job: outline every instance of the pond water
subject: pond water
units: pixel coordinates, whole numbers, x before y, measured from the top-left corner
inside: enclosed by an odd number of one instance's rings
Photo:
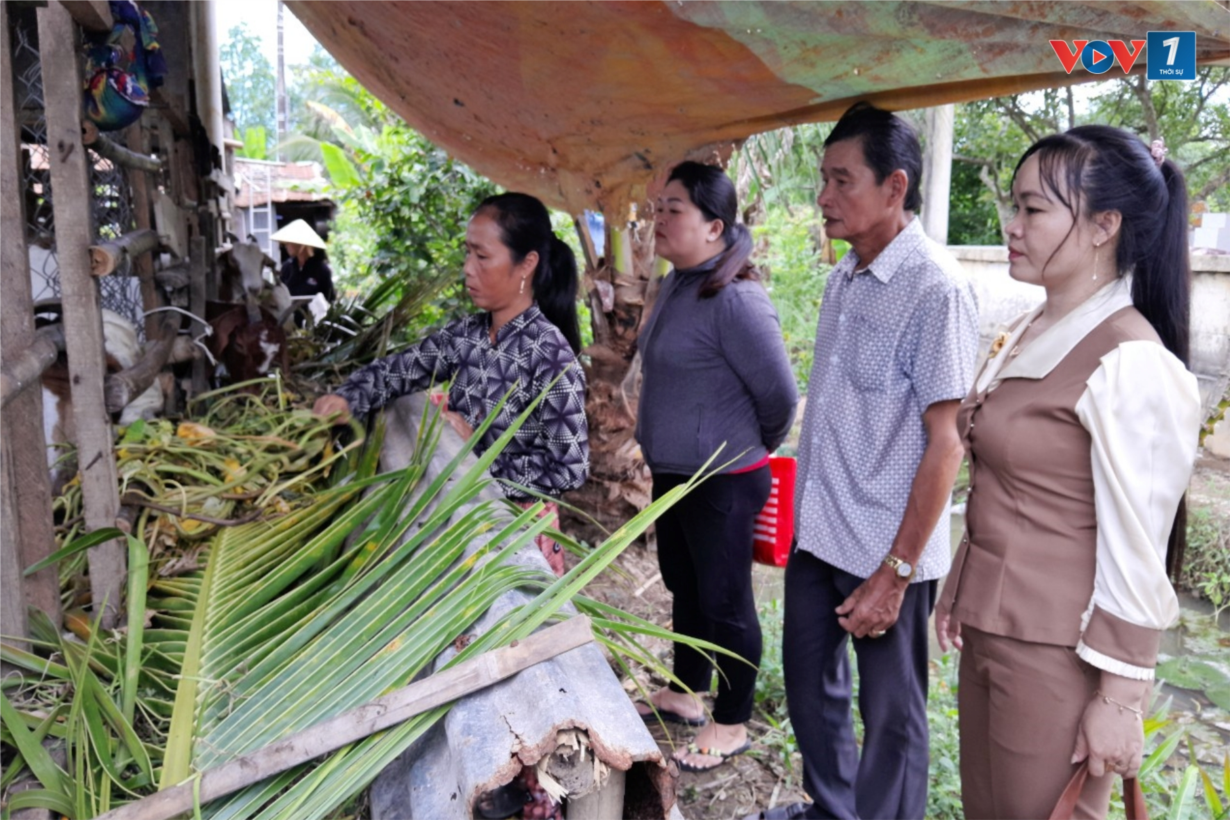
[[[1211,605],[1182,593],[1180,599],[1181,613],[1180,622],[1163,636],[1157,674],[1163,682],[1162,695],[1170,698],[1169,708],[1171,720],[1187,729],[1194,738],[1193,748],[1202,762],[1220,764],[1222,756],[1230,745],[1230,610],[1223,611],[1218,623],[1213,622]],[[782,598],[785,570],[755,564],[753,574],[753,582],[758,605]],[[964,525],[963,507],[957,506],[951,518],[951,532],[954,551],[963,533]],[[934,659],[942,654],[931,629],[931,652]]]

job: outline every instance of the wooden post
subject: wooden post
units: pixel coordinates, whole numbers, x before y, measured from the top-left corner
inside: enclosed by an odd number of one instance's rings
[[[926,109],[925,115],[925,134],[926,146],[922,181],[923,204],[921,216],[925,233],[936,242],[946,245],[948,236],[952,157],[953,149],[955,107],[951,104]]]
[[[105,33],[110,33],[114,24],[113,17],[110,11],[109,4],[106,0],[62,0],[62,4],[67,10],[77,24],[90,31]]]
[[[99,287],[90,270],[89,246],[93,240],[91,222],[91,194],[87,153],[81,142],[81,75],[78,31],[68,11],[57,1],[37,11],[56,242],[79,467],[81,477],[86,527],[90,530],[113,526],[119,507],[111,423],[104,404],[105,363]],[[105,628],[114,627],[119,610],[125,571],[125,552],[119,539],[91,548],[88,558],[92,600]]]
[[[146,346],[143,358],[130,368],[106,378],[105,383],[105,395],[107,407],[110,412],[119,412],[151,386],[162,369],[166,365],[175,346],[177,335],[182,319],[181,314],[170,312],[162,314],[161,326],[155,337]]]
[[[145,229],[131,232],[112,240],[100,242],[89,247],[92,276],[107,276],[116,270],[125,256],[133,259],[157,249],[160,241],[156,231]]]
[[[98,127],[91,125],[87,128],[83,142],[91,148],[103,158],[108,160],[115,164],[128,170],[136,170],[156,173],[162,170],[162,163],[158,158],[149,156],[137,150],[133,150],[119,145],[96,131]],[[139,129],[139,125],[134,124],[129,130],[135,128]]]
[[[189,284],[189,312],[203,320],[206,312],[206,239],[201,236],[195,236],[190,241]],[[193,361],[192,374],[192,385],[194,397],[208,390],[206,363],[203,359]],[[207,326],[194,319],[190,329],[191,335],[196,338],[206,331]]]
[[[147,255],[140,255],[134,261],[134,271],[138,278],[142,299],[143,310],[147,312],[145,319],[146,342],[153,340],[158,330],[156,315],[147,313],[162,305],[154,277],[154,268],[153,259]],[[132,205],[137,230],[153,229],[147,176],[143,173],[136,172],[129,175],[133,200]],[[148,141],[142,125],[139,121],[127,129],[126,137],[128,149],[136,153],[148,156]]]
[[[34,390],[34,383],[38,382],[42,374],[53,364],[64,347],[64,340],[62,326],[57,324],[39,329],[34,335],[34,340],[23,350],[10,350],[7,344],[3,364],[0,368],[0,407],[5,407],[13,400],[28,390]]]
[[[45,611],[56,625],[60,622],[59,582],[54,566],[22,580],[21,569],[46,557],[55,549],[49,474],[42,422],[43,408],[41,390],[35,387],[23,391],[0,413],[0,448],[2,455],[3,534],[0,538],[3,568],[0,595],[3,605],[0,633],[16,636],[27,634],[26,606],[33,606]],[[0,4],[0,40],[3,46],[0,56],[0,191],[0,236],[0,294],[0,359],[6,367],[26,351],[35,338],[25,220],[21,156],[13,90],[12,55],[6,4]]]

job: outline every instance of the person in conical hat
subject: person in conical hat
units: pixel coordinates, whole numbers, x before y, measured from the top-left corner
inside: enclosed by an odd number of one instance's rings
[[[280,279],[287,287],[292,297],[321,295],[332,303],[336,296],[330,266],[316,250],[325,250],[325,243],[311,226],[302,219],[296,219],[275,233],[270,238],[283,244],[288,257],[280,268]]]

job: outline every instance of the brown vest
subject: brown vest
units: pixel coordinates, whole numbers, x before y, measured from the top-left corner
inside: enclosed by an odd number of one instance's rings
[[[1114,313],[1095,328],[1043,379],[1008,378],[993,391],[973,392],[963,401],[957,420],[970,463],[970,495],[967,505],[966,531],[940,601],[958,621],[983,631],[1027,641],[1075,647],[1080,637],[1081,620],[1093,594],[1096,559],[1096,523],[1090,437],[1074,411],[1101,359],[1126,340],[1159,340],[1154,330],[1136,308],[1128,307]]]

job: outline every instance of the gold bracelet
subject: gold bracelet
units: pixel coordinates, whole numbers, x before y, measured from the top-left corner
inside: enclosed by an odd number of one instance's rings
[[[1126,710],[1134,714],[1138,719],[1143,720],[1143,710],[1122,703],[1110,697],[1099,690],[1095,690],[1095,696],[1100,697],[1105,704],[1116,706],[1120,715]]]

